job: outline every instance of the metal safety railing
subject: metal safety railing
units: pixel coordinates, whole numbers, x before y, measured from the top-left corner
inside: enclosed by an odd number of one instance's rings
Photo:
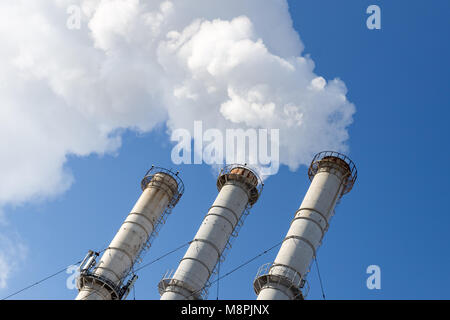
[[[308,170],[308,175],[311,181],[317,173],[321,168],[334,168],[344,172],[343,187],[341,195],[348,193],[352,189],[355,182],[357,178],[357,171],[356,166],[350,158],[343,154],[338,152],[332,151],[324,151],[315,155],[312,161]]]
[[[258,295],[263,288],[268,287],[278,286],[280,285],[291,291],[294,300],[303,300],[308,295],[310,287],[308,281],[304,278],[295,270],[288,266],[278,264],[271,262],[263,265],[259,268],[253,284],[255,293]]]
[[[238,164],[231,164],[224,167],[220,172],[217,181],[217,187],[219,191],[229,180],[239,181],[243,183],[248,187],[249,191],[249,200],[250,208],[257,201],[263,189],[264,185],[263,181],[255,171],[245,164],[244,165]]]
[[[80,265],[80,273],[76,283],[79,290],[81,290],[86,284],[91,283],[98,283],[103,287],[107,289],[110,294],[112,300],[118,300],[125,299],[130,291],[134,284],[137,279],[137,275],[133,274],[124,285],[121,284],[125,281],[122,281],[118,284],[103,276],[95,274],[96,259],[99,255],[98,253],[90,250]],[[93,291],[91,294],[95,293]]]
[[[149,184],[152,180],[155,175],[159,173],[166,174],[169,179],[173,179],[177,186],[176,190],[171,190],[173,191],[173,195],[169,203],[168,207],[173,208],[177,204],[184,192],[184,185],[180,177],[178,176],[179,172],[173,172],[172,170],[154,166],[152,166],[147,172],[141,182],[141,189],[144,190]]]
[[[174,278],[175,270],[171,269],[166,272],[158,284],[158,290],[160,295],[162,296],[164,292],[174,292],[183,295],[187,299],[192,298],[196,300],[204,300],[207,298],[208,292],[205,285],[200,290],[196,290],[188,285],[186,282]],[[185,291],[189,292],[188,296],[185,295]],[[178,271],[178,273],[183,273],[182,271]],[[194,279],[190,280],[195,283]],[[201,282],[200,279],[196,282]]]
[[[125,278],[129,277],[132,273],[133,267],[136,264],[142,263],[143,257],[150,248],[154,240],[158,235],[162,227],[166,222],[174,207],[179,201],[184,192],[184,185],[180,177],[178,176],[179,172],[173,172],[172,170],[159,167],[152,166],[147,172],[141,182],[141,187],[143,191],[151,185],[155,184],[158,179],[154,179],[155,175],[162,173],[166,175],[162,181],[157,182],[157,184],[165,184],[171,186],[171,182],[175,182],[177,187],[176,189],[172,189],[173,194],[166,208],[159,217],[153,227],[153,229],[146,241],[142,246],[133,263],[133,265],[126,274]]]

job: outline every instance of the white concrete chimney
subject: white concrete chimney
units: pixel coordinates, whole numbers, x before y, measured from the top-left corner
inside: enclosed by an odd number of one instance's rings
[[[132,267],[144,249],[149,247],[159,228],[165,221],[167,215],[178,202],[184,191],[184,186],[177,173],[162,168],[152,167],[146,174],[141,183],[143,192],[110,244],[103,254],[97,264],[91,250],[85,260],[86,264],[81,264],[81,272],[78,281],[79,293],[76,300],[117,300],[125,297],[135,280],[136,276],[130,278]],[[128,277],[128,282],[124,283]]]
[[[256,173],[244,165],[232,165],[224,168],[218,177],[217,184],[219,194],[206,215],[198,231],[174,274],[164,277],[158,285],[162,300],[187,300],[204,299],[207,293],[207,283],[212,274],[228,243],[231,236],[237,236],[237,229],[242,223],[242,218],[246,212],[258,199],[263,185]]]
[[[350,191],[355,183],[357,172],[355,165],[349,158],[342,154],[330,151],[318,153],[313,159],[308,172],[311,184],[300,207],[297,211],[274,262],[261,267],[254,281],[254,288],[259,300],[304,300],[304,294],[302,290],[309,267],[324,236],[329,226],[329,222],[336,204],[342,195]]]

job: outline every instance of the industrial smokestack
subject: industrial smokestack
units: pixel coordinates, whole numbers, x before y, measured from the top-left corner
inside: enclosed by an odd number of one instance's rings
[[[177,173],[162,168],[152,167],[146,174],[140,184],[143,192],[123,224],[97,264],[95,260],[96,254],[90,251],[80,266],[81,271],[78,280],[79,293],[76,300],[113,300],[124,299],[137,278],[131,271],[134,264],[139,258],[143,251],[148,248],[173,207],[177,204],[184,191],[184,186]]]
[[[230,248],[229,241],[231,236],[236,236],[250,207],[256,202],[260,195],[263,185],[257,174],[246,166],[238,165],[233,165],[223,168],[217,180],[218,196],[209,210],[192,242],[174,274],[166,275],[158,285],[162,300],[190,300],[203,299],[207,296],[208,280],[214,272],[219,259],[223,258],[225,249]]]
[[[353,162],[346,156],[336,152],[327,151],[317,154],[313,159],[308,171],[311,184],[300,207],[296,212],[293,221],[274,262],[264,265],[260,268],[254,281],[254,288],[259,300],[303,300],[305,295],[303,290],[306,280],[305,278],[318,248],[329,226],[330,219],[333,214],[335,206],[341,196],[351,190],[357,177],[357,171]]]

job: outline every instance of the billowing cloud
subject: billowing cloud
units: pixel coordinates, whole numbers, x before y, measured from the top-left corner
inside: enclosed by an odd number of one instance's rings
[[[356,108],[346,99],[346,86],[338,79],[327,80],[314,73],[313,59],[302,55],[304,46],[293,28],[286,1],[280,0],[217,1],[209,0],[149,1],[127,0],[61,0],[35,1],[17,0],[1,2],[0,7],[0,176],[0,205],[22,203],[29,200],[57,195],[69,188],[73,179],[65,163],[68,155],[85,156],[93,153],[102,154],[117,151],[121,144],[120,131],[126,128],[142,132],[151,131],[157,124],[166,123],[170,131],[179,128],[193,129],[194,120],[202,120],[204,128],[253,128],[280,129],[280,161],[292,169],[309,162],[314,153],[323,149],[346,150],[347,129]],[[77,18],[73,10],[67,10],[73,5],[81,11],[80,29],[68,29],[68,19]]]

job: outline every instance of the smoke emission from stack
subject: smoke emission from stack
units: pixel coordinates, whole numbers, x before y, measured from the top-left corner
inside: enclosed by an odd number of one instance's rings
[[[347,90],[343,81],[337,78],[327,80],[314,72],[314,60],[303,51],[304,46],[292,24],[287,2],[282,0],[201,0],[159,1],[119,0],[58,0],[38,1],[17,0],[0,2],[0,33],[2,40],[0,55],[0,138],[0,155],[3,164],[0,168],[0,207],[23,204],[32,200],[52,198],[68,190],[74,181],[67,159],[71,156],[115,154],[121,147],[121,134],[128,129],[141,133],[150,131],[161,123],[168,128],[168,138],[173,130],[184,128],[192,132],[195,120],[203,120],[204,131],[215,127],[224,133],[226,129],[280,129],[280,163],[294,170],[301,164],[307,165],[312,155],[319,150],[330,149],[346,152],[347,128],[351,123],[355,108],[346,98]],[[81,12],[80,29],[69,29],[66,22],[72,18],[66,9],[77,6]]]
[[[0,157],[4,165],[0,169],[0,205],[19,204],[32,199],[54,196],[68,189],[73,182],[70,168],[64,167],[68,156],[113,153],[121,147],[121,130],[127,128],[141,132],[151,131],[157,124],[165,123],[169,131],[180,128],[193,129],[194,121],[203,120],[204,130],[211,128],[221,129],[249,128],[280,129],[280,161],[292,169],[307,163],[314,153],[322,149],[346,150],[347,128],[356,109],[346,98],[345,84],[340,79],[328,80],[314,73],[314,61],[302,52],[304,46],[293,27],[286,1],[272,0],[225,1],[201,0],[187,1],[89,0],[3,1],[0,5],[0,33],[2,37],[0,88],[0,135],[9,139],[0,139]],[[81,14],[80,29],[68,29],[66,23],[69,17],[67,10],[70,5],[79,6]],[[27,185],[20,183],[26,178]],[[16,124],[22,124],[19,131]]]

